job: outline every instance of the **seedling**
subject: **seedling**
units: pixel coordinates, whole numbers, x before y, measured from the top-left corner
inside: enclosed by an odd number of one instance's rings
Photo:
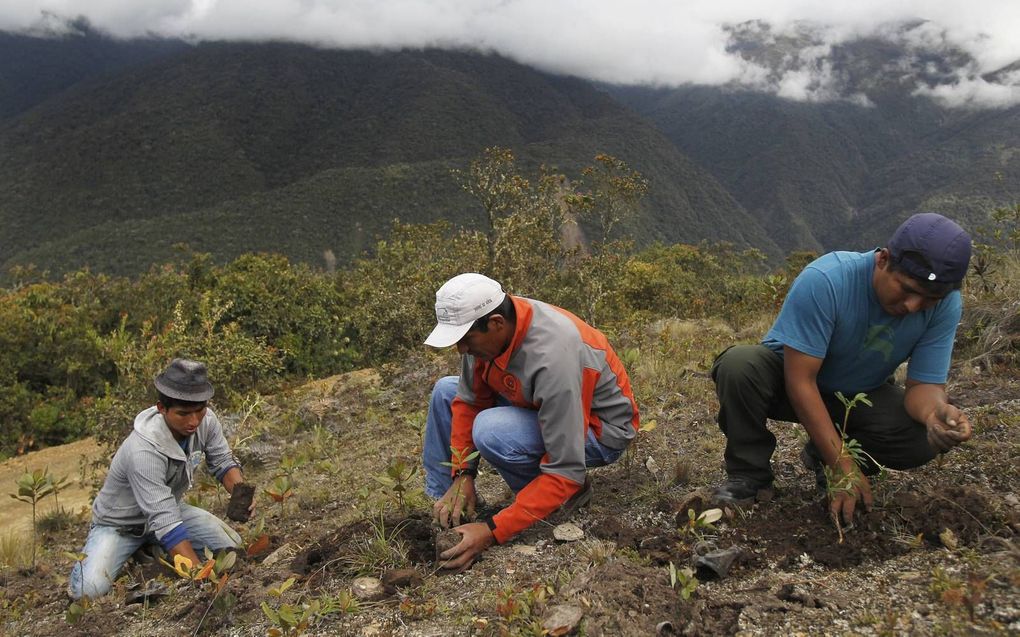
[[[268,632],[269,637],[293,636],[300,635],[306,631],[319,612],[319,606],[317,600],[296,607],[289,604],[280,604],[276,610],[272,608],[264,601],[260,604],[265,615],[274,626]]]
[[[703,541],[706,534],[711,533],[715,534],[717,530],[714,526],[714,523],[721,519],[723,514],[721,509],[716,508],[705,510],[700,514],[696,514],[694,510],[689,508],[687,512],[688,518],[688,522],[680,528],[683,533],[689,533],[699,541]]]
[[[403,458],[394,458],[389,464],[384,475],[373,477],[377,482],[382,485],[385,491],[392,495],[401,511],[406,511],[406,496],[409,490],[409,482],[416,474],[419,468],[416,463],[409,464]]]
[[[521,591],[508,587],[500,591],[497,595],[495,610],[500,619],[503,630],[502,634],[548,634],[541,630],[540,617],[542,609],[555,594],[554,586],[547,584],[537,584],[528,589]]]
[[[197,635],[210,611],[215,606],[223,610],[230,609],[236,602],[236,597],[229,593],[223,593],[231,576],[226,572],[233,567],[236,562],[236,553],[231,550],[224,550],[214,557],[212,551],[205,547],[204,552],[207,561],[202,570],[206,569],[211,562],[212,566],[207,575],[209,581],[215,584],[213,596],[192,635]]]
[[[196,486],[199,493],[201,493],[200,501],[204,501],[207,494],[213,494],[216,499],[217,505],[221,507],[222,503],[220,492],[220,482],[206,472],[197,477]]]
[[[65,620],[68,624],[73,625],[77,623],[91,606],[91,600],[87,597],[83,597],[70,604],[65,614]],[[76,562],[79,570],[82,568],[82,563],[87,556],[87,554],[80,552],[65,552],[64,555]]]
[[[50,486],[55,500],[54,511],[61,511],[59,503],[59,492],[66,488],[70,483],[69,475],[66,475],[58,479],[50,475],[49,477]]]
[[[310,626],[323,616],[337,612],[352,613],[358,611],[358,602],[349,591],[343,591],[335,597],[323,595],[308,602],[297,605],[281,603],[275,609],[265,601],[261,602],[261,609],[273,626],[267,633],[272,637],[295,636],[303,634]],[[286,591],[292,587],[296,579],[291,577],[280,585],[269,589],[269,595],[280,599]]]
[[[840,437],[841,443],[837,459],[848,457],[853,460],[856,471],[845,473],[838,468],[838,461],[831,466],[827,465],[823,469],[826,482],[826,492],[829,502],[842,493],[853,495],[861,475],[859,470],[868,459],[884,472],[885,468],[863,449],[858,441],[848,437],[846,431],[851,411],[859,404],[873,406],[865,393],[857,393],[853,399],[848,399],[838,390],[835,395],[845,407],[844,417],[841,425],[837,427]],[[844,538],[843,528],[838,514],[833,514],[833,519],[839,535],[838,543],[843,544]]]
[[[160,562],[172,570],[182,578],[197,582],[204,580],[211,574],[216,560],[207,560],[207,562],[196,565],[191,559],[181,554],[175,555],[173,564],[172,564],[160,557]]]
[[[261,516],[256,524],[244,535],[245,543],[245,552],[248,557],[259,555],[268,550],[270,546],[270,538],[265,532],[265,517]]]
[[[291,482],[289,478],[285,476],[278,476],[274,481],[272,485],[263,491],[276,502],[280,503],[281,518],[286,520],[286,500],[294,495]]]
[[[10,497],[32,505],[32,520],[33,526],[31,560],[31,567],[35,569],[37,525],[37,506],[39,501],[54,492],[48,469],[36,470],[30,473],[25,473],[17,480],[18,490],[17,494],[11,493]]]
[[[451,462],[441,462],[441,466],[446,466],[452,469],[460,469],[471,463],[478,458],[479,454],[478,450],[472,451],[468,448],[458,450],[451,445]],[[453,502],[460,500],[460,482],[456,483],[458,487],[454,494]],[[462,508],[466,503],[461,502]],[[473,513],[471,510],[467,513]]]
[[[683,600],[689,600],[699,584],[698,580],[695,576],[693,569],[689,568],[677,569],[671,560],[668,566],[670,584],[671,588],[677,591]]]
[[[285,456],[280,460],[277,477],[286,477],[292,485],[297,484],[293,476],[301,467],[307,463],[307,459],[303,456]]]
[[[445,461],[440,463],[440,465],[449,467],[452,469],[460,469],[474,461],[479,455],[478,450],[472,451],[467,447],[462,450],[458,450],[451,445],[451,461]]]
[[[92,601],[87,597],[83,597],[69,604],[64,616],[65,622],[70,625],[75,625],[80,621],[86,612],[92,608]],[[81,559],[75,560],[80,562],[86,556],[80,553]],[[68,555],[77,555],[68,553]]]

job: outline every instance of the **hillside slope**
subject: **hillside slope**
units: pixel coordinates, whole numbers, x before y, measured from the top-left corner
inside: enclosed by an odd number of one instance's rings
[[[621,157],[650,180],[650,191],[630,232],[640,241],[728,240],[778,252],[764,232],[718,182],[675,149],[659,132],[584,81],[543,74],[496,56],[437,51],[372,52],[325,50],[290,44],[203,44],[116,75],[85,81],[0,126],[0,225],[0,264],[30,261],[55,270],[88,265],[105,269],[117,260],[131,267],[155,261],[148,244],[126,239],[160,235],[159,243],[189,242],[205,247],[214,241],[218,259],[254,249],[273,250],[303,259],[329,248],[343,260],[364,246],[359,228],[370,237],[396,216],[409,223],[449,217],[469,225],[479,223],[482,211],[462,194],[446,169],[464,165],[489,145],[514,148],[527,166],[549,163],[571,175],[602,151]]]
[[[807,248],[822,251],[839,247],[869,247],[882,243],[901,220],[919,210],[933,210],[958,219],[972,229],[982,224],[993,205],[1015,201],[1020,165],[1020,125],[1017,108],[951,108],[917,92],[919,87],[948,85],[954,81],[953,70],[968,62],[966,54],[955,50],[915,51],[887,41],[867,38],[834,46],[823,68],[806,63],[795,69],[831,83],[827,98],[793,102],[770,94],[727,87],[684,87],[673,89],[610,87],[614,96],[654,122],[677,147],[711,172],[763,226],[775,242],[786,250]],[[806,27],[800,39],[747,30],[735,33],[732,46],[748,59],[781,75],[804,48],[822,42]]]

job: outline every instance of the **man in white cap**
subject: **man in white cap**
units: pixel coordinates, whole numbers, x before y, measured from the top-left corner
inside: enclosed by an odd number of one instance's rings
[[[195,549],[235,548],[241,544],[241,537],[224,522],[209,512],[180,501],[193,481],[193,473],[204,456],[208,470],[231,492],[243,479],[239,464],[232,454],[216,414],[206,406],[214,392],[203,363],[175,358],[154,382],[158,398],[157,404],[136,415],[133,430],[115,454],[102,488],[93,503],[91,527],[83,551],[85,559],[74,564],[69,581],[69,593],[74,599],[98,597],[107,593],[126,562],[135,551],[144,545],[158,543],[170,556],[183,555],[196,566],[201,563]]]
[[[464,273],[445,283],[436,293],[436,326],[424,343],[438,349],[456,345],[462,357],[460,375],[440,379],[433,391],[427,419],[423,455],[427,494],[437,500],[433,514],[443,527],[455,525],[462,542],[441,555],[446,569],[466,569],[478,555],[493,544],[506,542],[524,529],[558,511],[566,515],[591,500],[592,490],[585,468],[610,464],[619,458],[639,427],[639,414],[626,371],[604,335],[566,310],[535,300],[507,295],[498,282],[480,274]],[[514,502],[485,521],[462,524],[473,512],[476,502],[475,480],[479,455],[495,468],[515,494]]]

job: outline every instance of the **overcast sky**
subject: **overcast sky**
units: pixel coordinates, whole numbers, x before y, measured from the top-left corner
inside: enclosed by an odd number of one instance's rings
[[[122,38],[149,34],[204,39],[283,39],[341,48],[464,47],[495,52],[545,70],[611,82],[662,85],[739,83],[801,101],[832,99],[839,93],[826,58],[833,45],[858,36],[878,35],[904,43],[913,51],[944,50],[948,45],[968,52],[975,62],[958,70],[952,80],[935,88],[917,88],[952,105],[1010,106],[1020,103],[1020,69],[987,82],[980,75],[1020,60],[1020,0],[681,0],[0,0],[0,30],[38,29],[47,14],[68,17],[85,16],[96,27]],[[767,21],[773,34],[784,34],[806,21],[817,29],[813,45],[785,60],[778,75],[726,51],[731,26],[750,20]],[[905,32],[890,26],[917,19],[928,21]]]

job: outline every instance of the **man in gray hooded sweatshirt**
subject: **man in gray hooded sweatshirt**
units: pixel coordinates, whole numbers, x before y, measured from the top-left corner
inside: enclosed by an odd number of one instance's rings
[[[87,557],[74,565],[69,582],[69,592],[73,599],[98,597],[107,593],[126,562],[137,549],[146,543],[159,543],[170,556],[182,555],[197,565],[201,562],[195,550],[207,547],[214,550],[238,547],[241,537],[224,522],[207,511],[182,502],[183,495],[193,482],[193,473],[204,455],[209,472],[219,479],[229,493],[244,480],[239,465],[232,454],[217,417],[206,405],[214,392],[203,363],[175,358],[154,382],[158,395],[158,403],[136,415],[133,431],[121,445],[114,457],[103,486],[93,503],[91,528],[83,550]]]

